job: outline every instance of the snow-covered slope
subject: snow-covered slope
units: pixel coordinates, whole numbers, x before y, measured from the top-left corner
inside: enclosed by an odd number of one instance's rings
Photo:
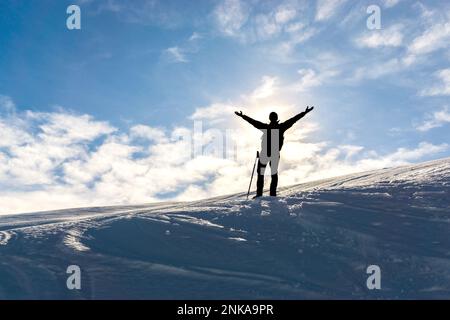
[[[189,298],[301,299],[322,298],[450,298],[450,158],[411,166],[369,172],[288,187],[281,190],[279,199],[266,197],[256,201],[246,200],[244,193],[189,203],[163,203],[138,206],[74,209],[42,213],[0,216],[0,298],[62,299],[131,298]],[[81,290],[68,290],[66,286],[66,267],[77,264],[81,269]],[[366,285],[368,265],[378,265],[381,269],[381,290],[369,290]]]

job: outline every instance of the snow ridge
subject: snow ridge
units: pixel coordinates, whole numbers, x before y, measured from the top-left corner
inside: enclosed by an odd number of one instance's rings
[[[449,298],[450,292],[450,158],[414,165],[371,171],[280,188],[279,198],[263,197],[257,200],[246,200],[244,193],[185,203],[162,203],[149,205],[75,209],[0,217],[0,298],[37,299],[43,298],[66,299],[102,299],[107,298],[166,299],[310,299],[314,298],[327,299],[380,299]],[[83,272],[83,291],[75,293],[64,289],[67,264],[78,264]],[[382,290],[368,290],[366,268],[370,265],[379,265],[382,277]]]

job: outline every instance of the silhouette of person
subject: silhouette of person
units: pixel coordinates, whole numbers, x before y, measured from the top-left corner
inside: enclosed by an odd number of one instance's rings
[[[308,113],[315,108],[307,106],[304,112],[302,112],[282,123],[279,122],[277,112],[271,112],[269,116],[270,123],[263,123],[253,119],[245,115],[240,111],[234,113],[245,120],[255,127],[263,132],[261,146],[261,150],[257,168],[257,190],[255,198],[262,196],[264,184],[264,174],[267,165],[270,163],[271,173],[270,196],[276,196],[276,193],[278,181],[278,167],[280,156],[280,151],[284,142],[284,133]]]

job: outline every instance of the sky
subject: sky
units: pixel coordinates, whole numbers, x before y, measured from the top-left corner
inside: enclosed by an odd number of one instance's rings
[[[120,0],[36,1],[2,0],[0,6],[0,214],[18,213],[85,206],[146,203],[171,200],[193,200],[237,192],[246,192],[255,155],[259,147],[261,133],[233,114],[237,109],[261,121],[268,121],[269,111],[277,111],[282,121],[313,105],[315,109],[288,131],[281,155],[279,185],[283,186],[356,172],[450,157],[450,3],[443,1],[375,0],[366,1],[330,0],[305,1],[301,0],[198,0],[194,1]],[[70,15],[65,11],[72,3],[80,7],[81,29],[68,30],[66,23]],[[374,11],[367,11],[372,5],[380,9],[380,29],[369,28]]]

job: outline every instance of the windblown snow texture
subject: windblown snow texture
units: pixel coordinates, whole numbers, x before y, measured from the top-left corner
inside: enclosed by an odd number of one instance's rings
[[[264,197],[258,201],[245,200],[245,193],[189,203],[162,203],[149,205],[76,209],[40,213],[0,216],[0,299],[102,299],[106,298],[137,299],[266,299],[327,299],[350,298],[359,299],[450,298],[450,158],[411,166],[362,173],[289,187],[280,190],[278,198]],[[66,269],[70,264],[81,267],[81,290],[68,290]],[[366,285],[368,265],[378,265],[381,269],[381,290],[369,290]]]

